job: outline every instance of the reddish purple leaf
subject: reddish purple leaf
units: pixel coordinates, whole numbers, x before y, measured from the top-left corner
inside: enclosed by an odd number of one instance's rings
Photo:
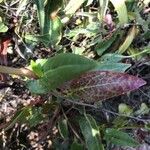
[[[2,38],[0,45],[0,64],[3,65],[1,64],[7,65],[7,50],[9,43],[10,45],[11,39],[12,38],[7,37],[3,39]]]
[[[7,38],[2,38],[1,42],[0,43],[0,64],[2,65],[4,65],[2,64],[7,65],[7,50],[9,43],[10,45],[11,39],[10,37],[5,37]],[[5,81],[7,78],[7,76],[3,74],[0,74],[0,80]]]
[[[60,93],[65,97],[68,97],[77,100],[84,101],[88,103],[94,102],[107,99],[109,98],[123,94],[129,91],[131,91],[137,89],[143,85],[147,84],[146,83],[144,80],[134,76],[123,73],[114,72],[104,71],[92,71],[94,72],[90,72],[83,74],[79,77],[73,80],[67,82],[58,89],[60,89]]]

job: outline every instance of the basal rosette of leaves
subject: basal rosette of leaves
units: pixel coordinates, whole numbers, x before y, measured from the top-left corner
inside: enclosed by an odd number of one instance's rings
[[[38,63],[31,63],[31,67],[32,69],[39,78],[38,80],[32,80],[27,83],[27,87],[29,88],[32,93],[42,94],[47,93],[52,90],[54,90],[58,87],[65,82],[74,78],[82,74],[83,73],[88,71],[91,70],[96,67],[97,64],[96,61],[86,58],[82,56],[69,53],[65,54],[60,54],[51,58],[42,60]]]
[[[111,71],[105,71],[104,66],[100,68],[101,64],[98,62],[79,55],[68,53],[65,54],[60,54],[51,58],[42,60],[40,63],[32,62],[31,65],[32,70],[39,76],[39,80],[30,80],[27,84],[27,86],[32,93],[40,94],[44,94],[53,91],[58,94],[55,96],[59,96],[73,100],[83,101],[87,103],[95,102],[96,101],[103,100],[120,95],[139,88],[140,87],[147,83],[144,80],[134,76],[123,73]]]

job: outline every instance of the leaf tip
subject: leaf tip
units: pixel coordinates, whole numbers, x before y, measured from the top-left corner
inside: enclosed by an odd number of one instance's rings
[[[147,84],[148,83],[144,80],[140,78],[138,78],[137,87],[138,88]]]

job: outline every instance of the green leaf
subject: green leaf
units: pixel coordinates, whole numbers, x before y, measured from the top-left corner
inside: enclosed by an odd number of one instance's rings
[[[129,33],[128,33],[126,38],[122,45],[119,47],[118,53],[121,54],[125,52],[129,47],[134,39],[136,35],[136,28],[134,25],[129,31]]]
[[[45,18],[44,5],[44,0],[34,0],[35,3],[37,7],[38,17],[39,24],[40,26],[41,33],[43,36],[44,30]]]
[[[11,128],[16,124],[14,123],[19,123],[21,124],[26,123],[32,127],[33,126],[35,126],[43,120],[44,118],[42,115],[42,110],[39,106],[39,108],[28,106],[26,107],[25,107],[18,111],[17,112],[13,118],[12,118],[10,123],[9,124],[6,128],[5,130],[7,130]]]
[[[94,70],[107,71],[121,72],[125,72],[125,70],[127,70],[131,65],[131,64],[117,63],[105,62],[107,63],[103,62],[101,64],[100,62]]]
[[[110,0],[110,1],[113,5],[115,9],[117,12],[119,20],[119,24],[122,25],[126,24],[127,22],[128,24],[128,17],[127,10],[125,2],[125,0],[118,0],[120,1],[116,0]]]
[[[45,34],[48,33],[50,25],[48,24],[50,24],[50,20],[56,17],[57,15],[58,10],[59,12],[59,8],[60,10],[63,4],[63,0],[46,0],[45,11],[45,23],[44,30]],[[55,15],[53,16],[53,12]]]
[[[45,72],[46,72],[50,70],[55,69],[59,67],[67,66],[82,65],[80,66],[85,65],[90,65],[94,66],[92,65],[96,66],[96,61],[95,61],[91,59],[86,58],[86,57],[70,53],[63,53],[59,54],[53,57],[47,59],[47,60],[43,66],[44,73]]]
[[[97,125],[94,119],[91,115],[86,115],[85,113],[85,116],[80,118],[79,121],[80,128],[85,139],[87,148],[89,150],[103,150],[103,146],[101,144],[100,133]]]
[[[65,82],[74,78],[82,74],[83,73],[88,71],[91,70],[96,67],[97,63],[97,62],[79,55],[71,54],[72,53],[68,53],[64,54],[60,54],[51,58],[47,59],[47,60],[43,65],[42,67],[44,74],[39,80],[31,81],[30,80],[27,84],[27,86],[31,92],[41,94],[46,93],[51,90],[53,90]]]
[[[14,123],[25,123],[26,121],[26,117],[30,115],[30,113],[31,107],[27,106],[29,107],[22,108],[21,110],[17,111],[17,112],[11,120],[11,121],[5,129],[6,130],[10,129],[11,128],[16,124]]]
[[[140,107],[141,108],[134,113],[137,115],[142,115],[149,114],[150,110],[150,108],[145,104],[147,103],[142,103]]]
[[[116,35],[118,34],[114,34],[111,38],[103,41],[99,43],[98,44],[95,49],[99,56],[100,55],[101,56],[112,44],[116,39]]]
[[[42,77],[44,75],[43,66],[47,60],[45,59],[39,59],[34,62],[33,60],[31,60],[29,68],[39,77]]]
[[[61,21],[59,17],[56,17],[56,18],[50,21],[50,26],[49,33],[50,39],[50,43],[54,45],[59,43],[60,39],[61,41],[62,33],[62,25]]]
[[[104,55],[100,58],[100,61],[104,62],[105,64],[105,62],[108,63],[116,63],[120,61],[125,58],[126,58],[126,57],[120,54],[112,53],[108,53]]]
[[[72,46],[72,52],[75,54],[82,55],[82,54],[85,50],[86,49],[82,47]]]
[[[129,121],[127,117],[123,116],[118,116],[113,120],[112,125],[113,123],[113,127],[119,129],[117,128],[122,128],[126,127],[129,123]]]
[[[75,0],[70,0],[65,9],[65,11],[66,15],[70,14],[74,14],[77,10],[78,8],[79,10],[80,6],[87,0],[79,0],[73,1]]]
[[[58,16],[57,18],[57,14],[56,16],[58,10],[61,8],[63,3],[62,2],[64,1],[60,0],[47,0],[47,2],[45,8],[45,21],[44,30],[44,34],[49,34],[51,36],[52,32],[56,32],[56,30],[58,33],[58,24],[60,24],[60,20]],[[52,16],[54,12],[55,15],[52,17]],[[57,27],[57,31],[56,28],[56,26]],[[51,38],[53,37],[49,37]]]
[[[84,146],[80,144],[75,141],[74,141],[71,146],[71,150],[84,150]]]
[[[67,121],[66,119],[62,119],[64,120],[60,120],[58,123],[58,126],[59,132],[62,138],[67,139],[69,134],[68,128]]]
[[[127,105],[123,103],[119,104],[119,105],[118,109],[120,114],[123,114],[129,116],[133,113],[133,109],[132,109]]]
[[[0,0],[0,4],[1,3],[5,0]]]
[[[40,122],[44,120],[44,118],[42,114],[42,108],[40,107],[36,108],[38,107],[32,107],[32,109],[30,111],[30,115],[26,117],[26,123],[27,123],[31,126],[29,127],[34,127],[40,123]]]
[[[46,45],[44,46],[48,46],[50,42],[50,41],[49,37],[50,39],[49,34],[41,35],[32,35],[26,34],[24,37],[27,43],[31,43],[32,41],[32,45],[34,43],[35,44],[41,42],[44,44]]]
[[[107,130],[106,128],[105,137],[105,138],[107,141],[108,142],[116,145],[123,146],[135,147],[139,146],[139,143],[126,133],[121,131],[116,130],[118,129],[109,128]]]
[[[57,12],[62,5],[62,0],[48,0],[46,1],[46,5],[44,8],[44,0],[40,1],[41,0],[35,0],[35,3],[37,7],[38,13],[38,17],[41,30],[41,35],[27,35],[24,37],[28,40],[33,41],[39,43],[37,42],[42,42],[46,45],[44,46],[49,46],[49,44],[55,45],[61,40],[62,34],[62,24],[60,19],[57,15],[56,16]],[[54,12],[55,16],[54,17],[50,16],[53,15]]]
[[[80,34],[85,34],[86,36],[87,37],[96,36],[96,35],[99,31],[100,24],[97,22],[93,22],[89,24],[88,24],[86,28],[83,28],[79,27],[81,28],[76,28],[72,30],[68,31],[70,32],[65,35],[69,37],[74,37],[79,35]]]
[[[34,93],[37,94],[35,93],[40,94],[44,94],[48,92],[49,90],[42,85],[42,81],[40,80],[28,80],[26,83],[26,87],[28,88],[31,93]]]
[[[0,18],[0,32],[3,32],[1,33],[6,32],[7,32],[8,28],[1,20]]]
[[[41,79],[42,85],[43,86],[48,90],[49,88],[49,92],[51,90],[53,90],[61,85],[65,82],[70,80],[78,76],[83,73],[88,71],[94,68],[95,66],[94,64],[84,65],[85,64],[81,64],[79,65],[70,65],[59,67],[55,69],[48,71],[47,71]]]

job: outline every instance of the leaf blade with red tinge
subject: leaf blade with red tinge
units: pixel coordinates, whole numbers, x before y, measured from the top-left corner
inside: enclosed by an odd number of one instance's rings
[[[11,39],[12,38],[6,37],[8,38],[3,38],[0,43],[0,63],[6,65],[7,65],[7,50],[9,43],[10,45]]]
[[[93,72],[88,72],[73,80],[69,81],[62,85],[59,89],[60,90],[59,92],[65,97],[70,99],[70,98],[74,100],[83,101],[87,103],[89,103],[107,99],[117,96],[121,95],[130,91],[137,89],[142,86],[146,84],[146,83],[143,79],[130,75],[123,73],[114,72],[106,71],[91,71]]]

